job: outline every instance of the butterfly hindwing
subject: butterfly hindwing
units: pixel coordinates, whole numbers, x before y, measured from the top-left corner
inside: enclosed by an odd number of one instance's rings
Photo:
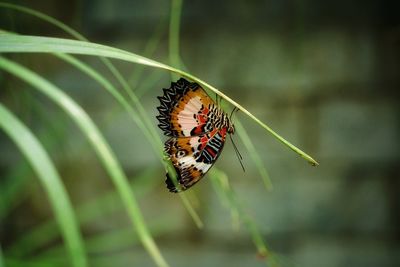
[[[169,139],[165,144],[165,151],[169,156],[175,168],[177,175],[177,180],[178,186],[175,186],[168,172],[166,182],[168,189],[172,192],[178,192],[182,190],[185,190],[192,186],[199,181],[212,166],[222,151],[224,145],[226,134],[226,128],[221,129],[215,129],[208,133],[197,136],[176,138],[174,137]]]
[[[159,121],[159,126],[163,131],[165,135],[173,137],[184,137],[200,135],[212,130],[212,123],[209,116],[216,107],[213,101],[201,87],[196,83],[191,83],[182,78],[175,83],[171,83],[171,87],[163,90],[165,95],[158,97],[161,105],[157,108],[160,114],[156,117]]]

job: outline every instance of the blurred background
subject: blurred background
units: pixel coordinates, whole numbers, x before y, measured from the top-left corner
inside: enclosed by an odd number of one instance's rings
[[[244,158],[246,172],[242,172],[231,144],[227,144],[216,166],[227,174],[231,185],[241,203],[256,223],[269,247],[282,260],[282,266],[400,266],[399,104],[400,36],[399,4],[395,1],[278,1],[214,1],[192,0],[183,2],[180,39],[180,54],[185,67],[194,75],[219,88],[291,142],[317,159],[321,166],[312,167],[239,111],[237,117],[244,125],[269,173],[273,186],[272,192],[265,189],[259,174],[242,142],[235,136],[236,143]],[[205,225],[201,231],[196,227],[177,196],[168,192],[164,185],[165,170],[144,136],[119,105],[95,82],[70,65],[50,55],[36,54],[18,54],[11,57],[40,74],[60,87],[88,112],[107,139],[133,184],[141,208],[158,245],[171,266],[266,266],[258,256],[250,236],[242,225],[238,230],[229,210],[220,201],[207,176],[192,189],[197,197],[196,207]],[[18,116],[39,138],[59,170],[78,215],[92,266],[155,266],[139,242],[118,199],[113,196],[114,187],[86,139],[72,121],[48,99],[11,75],[0,72],[0,100]],[[12,1],[40,11],[76,29],[91,41],[119,48],[163,62],[168,63],[168,32],[171,3],[167,1],[90,0],[56,1]],[[53,215],[47,198],[36,176],[16,147],[4,133],[0,131],[0,187],[3,195],[0,218],[0,242],[4,257],[15,261],[11,266],[39,263],[45,257],[64,257],[62,241],[54,226]],[[152,121],[156,125],[157,96],[162,94],[162,88],[170,87],[171,77],[167,72],[114,60],[115,64],[134,88]],[[72,38],[59,29],[29,15],[1,7],[0,12],[0,28],[22,34]],[[117,84],[97,58],[80,56],[80,58]]]

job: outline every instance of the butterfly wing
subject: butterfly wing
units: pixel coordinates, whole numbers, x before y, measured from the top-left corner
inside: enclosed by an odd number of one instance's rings
[[[203,134],[212,130],[213,126],[209,116],[216,107],[213,101],[201,87],[196,83],[191,83],[182,78],[176,82],[171,83],[171,87],[167,89],[163,89],[164,95],[158,98],[160,101],[160,106],[157,108],[160,114],[156,117],[159,121],[158,125],[163,131],[165,135],[173,137],[180,137],[197,136]]]
[[[226,134],[226,128],[222,129],[215,129],[208,133],[197,136],[176,138],[174,137],[169,139],[165,144],[165,150],[169,156],[176,170],[178,186],[175,186],[171,177],[167,172],[166,186],[172,192],[177,192],[185,190],[189,188],[199,181],[212,166],[222,151],[224,145]]]

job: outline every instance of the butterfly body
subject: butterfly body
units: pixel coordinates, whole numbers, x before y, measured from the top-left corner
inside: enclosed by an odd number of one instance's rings
[[[227,134],[234,134],[234,127],[226,113],[221,109],[217,105],[197,83],[191,83],[182,78],[175,83],[172,83],[170,88],[164,90],[164,96],[158,97],[161,105],[157,108],[161,114],[156,117],[160,122],[158,126],[163,130],[164,134],[170,137],[165,143],[165,151],[168,155],[176,170],[178,186],[175,186],[168,172],[166,182],[168,189],[172,192],[178,192],[189,188],[199,181],[212,166],[219,156],[223,148]]]

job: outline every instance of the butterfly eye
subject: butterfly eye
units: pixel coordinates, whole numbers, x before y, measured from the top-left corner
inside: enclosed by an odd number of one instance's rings
[[[181,158],[185,156],[186,156],[186,151],[184,150],[179,150],[178,152],[177,150],[176,156],[177,158]]]

